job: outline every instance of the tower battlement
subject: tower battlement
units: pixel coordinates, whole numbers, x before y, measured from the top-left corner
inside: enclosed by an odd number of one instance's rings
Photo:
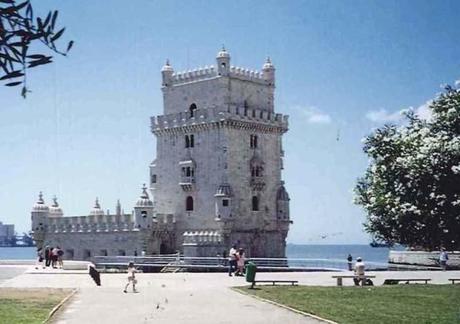
[[[246,108],[243,106],[230,106],[226,111],[221,108],[216,107],[203,109],[198,109],[192,114],[186,111],[182,112],[165,115],[160,115],[155,117],[151,117],[151,128],[152,134],[166,130],[170,130],[183,127],[188,127],[197,126],[214,123],[227,120],[240,121],[249,123],[252,122],[256,122],[261,125],[271,126],[279,129],[279,131],[284,132],[288,130],[288,118],[289,116],[277,113],[272,113],[266,110],[254,108]]]
[[[192,70],[175,73],[172,74],[171,82],[170,85],[175,86],[214,78],[221,77],[218,73],[215,67],[211,65]],[[247,81],[251,81],[260,83],[264,84],[266,81],[262,72],[254,70],[247,69],[242,67],[231,66],[229,72],[228,77],[234,78]]]

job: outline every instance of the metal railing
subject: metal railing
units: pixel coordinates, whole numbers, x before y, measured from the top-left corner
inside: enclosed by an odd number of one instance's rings
[[[169,267],[189,269],[195,271],[225,271],[228,266],[228,259],[221,257],[185,257],[179,254],[171,254],[167,255],[145,256],[97,256],[93,257],[93,262],[100,268],[126,268],[129,262],[134,262],[136,267],[165,268]],[[248,258],[247,260],[255,263],[260,270],[271,271],[348,271],[348,266],[347,261],[336,259],[290,258]],[[377,262],[365,262],[367,271],[378,270],[439,270],[439,267],[431,267],[408,265],[400,265]]]

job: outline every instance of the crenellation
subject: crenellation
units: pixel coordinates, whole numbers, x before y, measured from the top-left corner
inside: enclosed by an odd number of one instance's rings
[[[253,108],[246,108],[242,106],[230,106],[226,112],[218,108],[203,108],[197,110],[198,117],[191,117],[189,112],[182,112],[166,115],[162,115],[151,118],[151,129],[153,133],[163,130],[197,125],[213,123],[217,121],[233,120],[237,120],[250,122],[254,121],[261,122],[280,127],[287,130],[288,126],[288,117],[278,113],[274,114],[263,109]]]

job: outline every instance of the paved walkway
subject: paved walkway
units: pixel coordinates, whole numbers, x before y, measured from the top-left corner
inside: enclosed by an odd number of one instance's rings
[[[320,323],[319,321],[292,312],[268,303],[263,302],[231,290],[229,287],[247,285],[242,277],[229,277],[223,273],[175,273],[138,274],[138,294],[124,294],[121,289],[126,281],[126,274],[102,274],[102,287],[96,286],[87,273],[74,271],[65,275],[60,271],[32,271],[0,283],[3,287],[38,287],[79,288],[79,292],[75,295],[65,308],[55,316],[55,323],[61,324],[86,323],[96,322],[105,323],[231,323],[239,322],[246,323]],[[439,271],[402,271],[398,272],[368,272],[377,276],[373,283],[379,285],[387,278],[431,278],[433,284],[448,284],[447,278],[460,277],[460,271],[443,272]],[[331,286],[336,284],[331,272],[310,272],[308,273],[257,273],[257,279],[286,279],[299,280],[299,284]],[[352,280],[345,280],[343,285],[352,285]]]

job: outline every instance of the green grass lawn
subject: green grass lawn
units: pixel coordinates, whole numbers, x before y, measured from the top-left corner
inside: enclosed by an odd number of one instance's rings
[[[59,289],[16,289],[2,288],[0,291],[0,323],[17,324],[23,324],[42,323],[47,317],[50,311],[63,299],[71,292],[69,290]]]
[[[238,290],[286,305],[298,310],[310,313],[340,323],[368,324],[425,323],[460,323],[460,285],[420,285],[413,284],[384,287],[321,287],[299,286],[260,286],[256,289],[249,289],[248,287],[236,288]]]

